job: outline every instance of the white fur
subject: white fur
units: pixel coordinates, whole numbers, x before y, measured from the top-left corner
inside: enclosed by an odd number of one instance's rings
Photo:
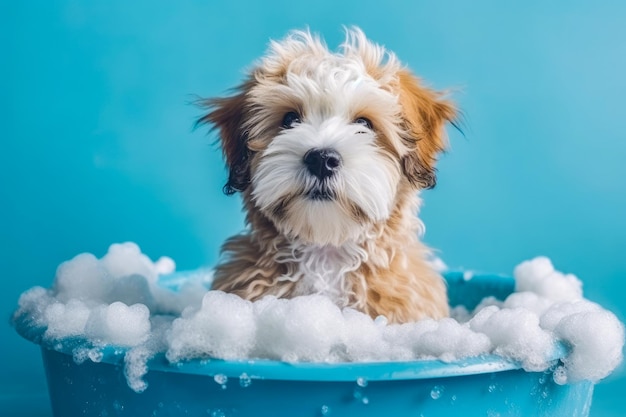
[[[315,294],[327,296],[337,305],[342,308],[351,305],[351,296],[353,292],[352,284],[346,278],[348,273],[357,270],[368,257],[368,253],[360,246],[351,242],[339,247],[327,245],[323,246],[306,244],[301,242],[294,242],[289,253],[282,254],[275,259],[281,263],[297,262],[299,268],[293,275],[281,277],[281,280],[287,280],[297,282],[293,296]]]
[[[294,236],[309,236],[312,243],[340,245],[346,241],[362,239],[362,226],[347,209],[350,205],[357,206],[373,223],[387,219],[393,206],[398,181],[401,171],[397,158],[391,155],[376,142],[376,130],[386,132],[399,152],[403,150],[396,126],[400,111],[397,97],[385,89],[367,73],[364,62],[355,55],[343,56],[316,49],[315,44],[310,46],[319,57],[294,61],[286,75],[286,84],[277,84],[252,90],[250,96],[255,102],[255,116],[247,123],[251,138],[262,136],[261,132],[269,129],[268,123],[276,123],[276,107],[298,108],[302,115],[302,121],[290,129],[281,130],[262,152],[259,164],[252,169],[253,201],[261,211],[267,211],[285,196],[299,194],[286,216],[277,226],[284,234]],[[306,152],[315,148],[332,148],[342,156],[342,168],[328,181],[328,185],[338,197],[335,201],[314,201],[307,198],[305,193],[317,184],[317,179],[308,172],[302,160]],[[354,122],[364,111],[377,114],[375,131]],[[285,54],[288,46],[280,46],[280,53]]]

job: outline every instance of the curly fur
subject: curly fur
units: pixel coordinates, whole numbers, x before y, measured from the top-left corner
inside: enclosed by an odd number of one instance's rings
[[[339,52],[331,52],[319,38],[307,32],[296,31],[280,42],[272,42],[268,54],[256,64],[233,96],[203,101],[209,112],[198,121],[210,124],[219,130],[222,147],[230,172],[225,193],[242,192],[248,228],[245,232],[229,239],[223,246],[223,259],[216,269],[214,289],[231,292],[253,301],[267,295],[287,297],[318,293],[328,295],[338,306],[355,308],[372,316],[384,315],[392,322],[414,321],[425,317],[440,318],[448,314],[446,290],[442,278],[425,262],[430,250],[417,239],[423,233],[423,225],[416,216],[420,202],[418,190],[435,186],[437,154],[446,147],[444,125],[455,118],[455,107],[440,94],[426,87],[399,62],[394,54],[367,40],[358,28],[347,30],[346,39]],[[302,159],[307,150],[330,147],[341,155],[341,169],[327,178],[319,179],[307,171]],[[280,125],[287,112],[294,112],[301,118],[294,124],[286,127]],[[322,190],[327,197],[323,199],[310,198],[311,192]],[[363,117],[372,124],[363,125]]]

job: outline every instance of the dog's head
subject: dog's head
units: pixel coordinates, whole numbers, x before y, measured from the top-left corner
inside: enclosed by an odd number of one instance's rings
[[[230,172],[225,191],[228,195],[242,190],[253,208],[268,217],[282,234],[312,243],[338,245],[348,240],[358,239],[370,225],[389,219],[401,190],[430,188],[435,185],[435,165],[437,154],[446,147],[444,124],[455,117],[455,109],[441,94],[423,86],[420,81],[398,62],[394,54],[369,41],[358,28],[347,30],[346,39],[338,53],[331,52],[319,38],[307,32],[296,31],[280,42],[272,42],[268,53],[251,71],[248,77],[233,96],[202,101],[210,111],[198,121],[213,124],[219,131],[222,147]]]

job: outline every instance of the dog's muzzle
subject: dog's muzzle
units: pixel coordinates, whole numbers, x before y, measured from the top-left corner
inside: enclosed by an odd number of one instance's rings
[[[333,149],[327,148],[319,149],[315,148],[308,151],[303,158],[303,162],[309,173],[316,177],[318,181],[314,187],[307,192],[307,196],[313,200],[325,200],[330,201],[335,199],[335,194],[329,186],[329,179],[340,169],[342,162],[341,157],[338,152]]]

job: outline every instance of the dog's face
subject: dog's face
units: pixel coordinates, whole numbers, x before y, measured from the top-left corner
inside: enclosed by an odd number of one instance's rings
[[[421,86],[419,81],[398,62],[394,55],[367,40],[360,30],[349,30],[340,53],[333,53],[317,38],[306,32],[294,32],[283,41],[272,43],[269,53],[253,70],[234,96],[205,101],[210,110],[199,122],[213,123],[219,129],[223,149],[230,171],[226,193],[242,191],[253,207],[265,215],[282,234],[310,243],[339,245],[349,240],[363,239],[372,224],[389,220],[400,194],[434,186],[436,156],[445,146],[443,125],[455,116],[454,108],[437,93]]]

